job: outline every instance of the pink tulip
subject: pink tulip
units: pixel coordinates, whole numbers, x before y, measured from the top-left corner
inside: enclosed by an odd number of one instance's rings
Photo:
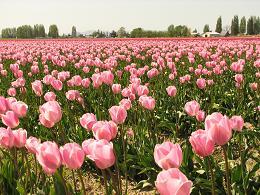
[[[233,128],[236,132],[237,131],[241,132],[243,128],[244,124],[244,121],[242,117],[240,116],[232,116],[230,120],[231,120],[231,124],[232,130]]]
[[[8,95],[13,97],[16,96],[16,89],[14,88],[9,88],[7,91],[7,93]]]
[[[141,105],[143,107],[149,110],[153,110],[155,107],[155,100],[150,96],[142,95],[144,96],[140,96],[139,98],[139,102]]]
[[[125,110],[129,110],[130,109],[132,105],[130,100],[128,99],[123,99],[119,102],[119,106],[121,106],[125,108]]]
[[[167,94],[171,97],[175,97],[176,96],[177,90],[175,86],[170,86],[166,88]]]
[[[109,109],[109,113],[112,120],[117,124],[123,124],[127,116],[127,112],[125,108],[122,106],[113,106]]]
[[[240,84],[241,83],[243,82],[243,78],[244,79],[242,74],[236,74],[235,77],[235,81]]]
[[[198,102],[194,100],[193,101],[187,102],[184,107],[185,112],[190,116],[196,116],[199,110],[200,110],[200,106]]]
[[[14,145],[14,136],[12,131],[8,126],[7,130],[6,128],[1,128],[0,126],[0,146],[4,148],[12,148]]]
[[[196,115],[196,119],[200,122],[204,121],[205,117],[205,112],[201,110],[199,110]]]
[[[113,84],[112,86],[112,90],[114,94],[119,94],[121,91],[121,85],[119,84]]]
[[[44,171],[48,174],[52,174],[56,172],[56,168],[57,170],[60,166],[62,161],[60,152],[58,147],[56,143],[54,142],[47,141],[38,145],[36,156],[38,161],[42,167]]]
[[[206,86],[206,80],[204,78],[201,78],[197,79],[196,83],[199,89],[204,89]]]
[[[225,145],[230,139],[232,135],[232,130],[231,123],[230,119],[226,116],[224,116],[220,113],[215,112],[210,115],[207,116],[205,120],[205,130],[208,131],[210,138],[218,145]]]
[[[8,109],[7,100],[2,96],[0,96],[0,114],[4,114]]]
[[[86,79],[82,79],[81,84],[84,88],[88,88],[91,82],[89,78],[84,78]]]
[[[13,131],[14,141],[14,146],[18,148],[21,148],[25,146],[27,137],[27,131],[23,129],[19,128],[21,129],[15,130]]]
[[[175,168],[171,168],[171,169],[161,171],[158,175],[156,180],[155,185],[158,191],[161,195],[189,195],[192,186],[192,182],[189,180],[187,178],[179,169]]]
[[[4,114],[2,114],[2,120],[3,124],[4,124],[9,127],[12,128],[16,128],[19,124],[19,119],[16,114],[12,111],[8,111]]]
[[[25,146],[30,153],[35,154],[36,154],[37,150],[38,145],[39,147],[40,141],[40,140],[36,138],[31,136],[32,137],[29,137],[26,141],[26,142]]]
[[[91,130],[93,126],[97,121],[96,116],[92,113],[87,113],[83,115],[80,119],[80,123],[82,127],[88,130]]]
[[[35,80],[35,81],[31,83],[32,87],[32,89],[37,96],[41,96],[43,93],[43,89],[42,82],[38,80]]]
[[[118,128],[117,130],[117,125],[112,121],[97,121],[93,126],[92,128],[94,136],[97,140],[105,139],[105,140],[109,141],[115,138],[117,134]]]
[[[45,101],[48,101],[46,102],[51,101],[55,101],[56,99],[56,94],[53,92],[47,92],[44,96]]]
[[[61,91],[63,87],[63,86],[62,82],[60,80],[56,80],[56,79],[52,81],[51,84],[54,89],[58,91]]]
[[[81,147],[76,143],[68,143],[61,147],[60,146],[60,151],[62,159],[62,164],[66,165],[68,168],[73,169],[79,169],[82,165],[84,161],[85,154]]]
[[[101,169],[105,169],[111,167],[115,162],[115,156],[112,143],[107,141],[108,140],[100,140],[88,139],[90,140],[86,140],[82,143],[82,147],[85,153],[88,158],[95,162],[96,166]]]
[[[200,129],[192,133],[190,138],[189,139],[190,142],[195,153],[202,157],[205,157],[211,155],[214,151],[214,141],[212,141],[208,134],[208,131],[202,130]]]
[[[112,85],[114,80],[114,76],[112,72],[110,71],[105,71],[101,73],[101,77],[103,82],[108,85]]]
[[[17,102],[12,103],[11,108],[18,117],[21,118],[26,116],[28,107],[24,102],[19,101]]]
[[[54,101],[50,101],[40,106],[39,111],[40,109],[40,115],[39,117],[41,124],[48,128],[50,128],[52,127],[61,120],[62,116],[62,113],[61,108],[58,102]]]
[[[256,91],[258,87],[258,83],[250,83],[249,85],[251,89],[251,90]]]
[[[180,167],[182,160],[182,152],[181,148],[179,144],[174,144],[168,141],[165,142],[161,144],[158,144],[156,145],[154,151],[154,157],[155,161],[161,168],[166,170],[172,168],[176,168]]]

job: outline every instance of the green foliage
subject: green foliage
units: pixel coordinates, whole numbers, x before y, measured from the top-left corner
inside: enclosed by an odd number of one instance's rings
[[[231,35],[238,35],[239,31],[239,19],[237,15],[235,15],[232,20],[231,25]]]
[[[73,25],[72,30],[71,36],[73,37],[77,37],[77,33],[75,25],[74,27]]]
[[[2,38],[16,38],[16,28],[4,28],[6,29],[2,29]]]
[[[210,31],[210,28],[208,24],[205,24],[203,30],[204,34],[205,33]]]
[[[240,24],[240,33],[245,34],[246,32],[246,19],[244,15],[241,19]]]
[[[34,33],[33,28],[29,25],[22,25],[24,26],[20,26],[17,28],[17,32],[16,35],[17,33],[17,38],[25,39],[26,38],[32,38],[34,37]]]
[[[215,31],[219,33],[223,32],[222,31],[222,20],[221,15],[217,20],[216,28]]]
[[[55,24],[51,25],[50,24],[49,30],[48,37],[54,38],[58,38],[59,37],[59,33],[57,25],[53,25]]]

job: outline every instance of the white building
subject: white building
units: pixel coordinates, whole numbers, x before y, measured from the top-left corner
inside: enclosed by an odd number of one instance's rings
[[[221,36],[220,33],[216,32],[207,32],[203,34],[202,33],[202,37],[220,37]]]

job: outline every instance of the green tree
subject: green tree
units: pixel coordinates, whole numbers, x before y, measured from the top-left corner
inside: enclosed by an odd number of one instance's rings
[[[77,33],[76,28],[74,25],[72,28],[72,35],[71,33],[72,37],[77,37]]]
[[[17,34],[16,32],[17,38],[25,39],[26,38],[33,38],[34,36],[33,28],[29,25],[21,25],[23,26],[19,26],[17,29]]]
[[[174,37],[174,28],[175,28],[173,24],[171,24],[168,28],[168,33],[169,37]]]
[[[140,37],[144,37],[144,30],[141,28],[137,28],[133,29],[130,33],[130,37],[135,38]]]
[[[39,37],[43,37],[42,38],[46,37],[45,29],[44,25],[40,24],[39,23],[38,29]]]
[[[247,24],[247,34],[249,35],[253,35],[254,33],[254,25],[253,16],[252,16],[248,19]]]
[[[259,34],[260,32],[260,18],[259,17],[255,17],[254,15],[253,19],[253,23],[254,23],[253,27],[254,31],[254,34]]]
[[[2,38],[16,38],[16,28],[4,28],[6,29],[2,29],[2,34],[1,32],[2,36],[1,34]]]
[[[232,20],[231,25],[231,34],[236,36],[237,34],[238,36],[239,30],[239,19],[237,15],[235,15]]]
[[[244,34],[245,32],[246,34],[246,20],[245,16],[243,16],[240,21],[240,33]]]
[[[223,32],[222,31],[222,20],[221,15],[217,20],[216,28],[215,31],[219,33]]]
[[[116,31],[112,30],[111,34],[110,32],[110,37],[115,38],[117,35]]]
[[[59,33],[57,25],[53,25],[55,24],[51,25],[50,24],[48,36],[52,38],[58,38],[59,37]]]
[[[205,24],[203,30],[204,34],[205,33],[210,31],[209,25],[207,24]]]
[[[126,37],[126,33],[127,35],[125,28],[124,27],[120,27],[120,28],[117,33],[117,36],[120,38]]]

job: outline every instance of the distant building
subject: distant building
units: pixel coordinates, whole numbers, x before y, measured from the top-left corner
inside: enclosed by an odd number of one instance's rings
[[[227,31],[223,30],[220,34],[221,36],[226,37],[230,36],[230,35],[229,31]]]
[[[207,32],[203,34],[202,33],[202,37],[219,37],[222,35],[220,33],[216,32]]]
[[[200,37],[201,35],[197,32],[193,32],[192,31],[191,36],[196,37]]]

